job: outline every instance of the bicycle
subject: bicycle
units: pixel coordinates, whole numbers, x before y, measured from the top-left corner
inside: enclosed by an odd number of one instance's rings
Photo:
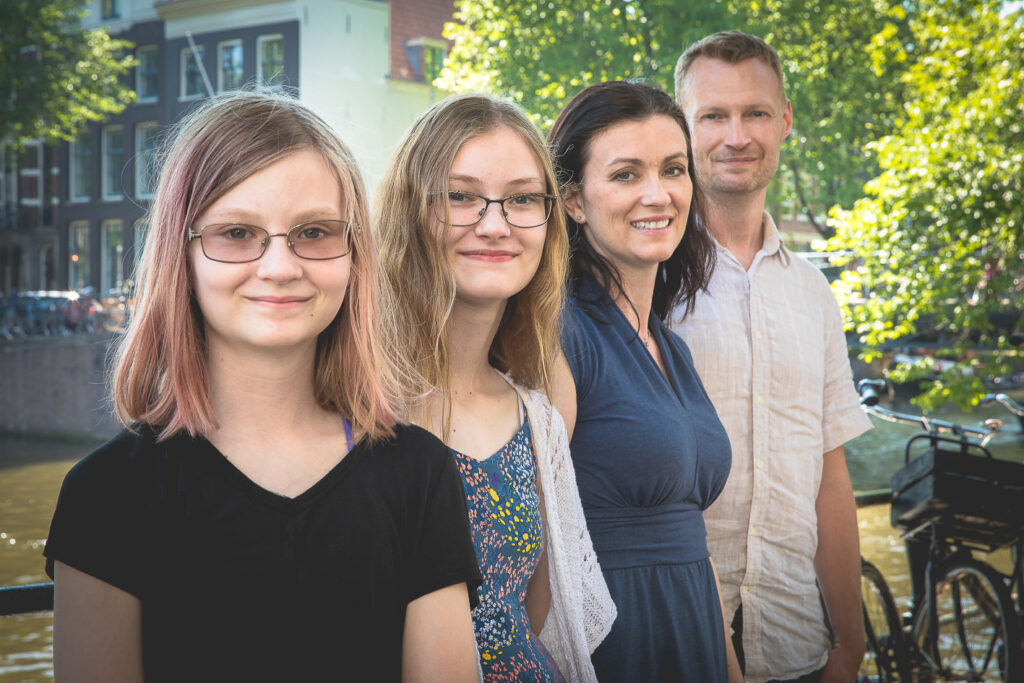
[[[885,383],[863,379],[858,385],[865,410],[885,420],[919,425],[924,431],[907,439],[904,467],[893,475],[891,491],[877,494],[870,504],[891,504],[891,525],[904,531],[913,590],[910,616],[901,616],[881,571],[862,558],[862,603],[867,651],[857,679],[863,681],[953,680],[958,681],[1024,681],[1024,652],[1021,637],[1021,622],[1011,598],[1012,579],[973,555],[973,550],[989,551],[1017,543],[1024,531],[1024,465],[993,459],[985,445],[1002,423],[990,420],[984,427],[973,427],[890,410],[878,405],[878,391]],[[1013,575],[1019,577],[1021,557],[1017,555]]]

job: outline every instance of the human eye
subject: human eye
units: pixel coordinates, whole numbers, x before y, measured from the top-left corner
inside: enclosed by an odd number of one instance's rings
[[[521,194],[519,195],[512,195],[505,200],[510,206],[525,207],[536,206],[542,199],[539,195],[533,194]]]
[[[636,175],[633,171],[629,170],[624,170],[617,173],[613,176],[614,180],[623,182],[627,182],[634,179]]]
[[[308,223],[298,226],[295,232],[295,240],[312,241],[327,239],[340,233],[343,225],[342,221],[325,221],[327,220]]]
[[[231,223],[211,226],[204,231],[204,233],[208,232],[210,236],[220,240],[237,242],[256,239],[260,239],[260,229],[249,225]]]
[[[688,174],[687,168],[685,166],[677,165],[673,165],[668,167],[665,171],[665,175],[671,177],[675,177],[684,176]]]
[[[449,190],[447,194],[449,203],[454,205],[459,204],[471,203],[474,201],[474,197],[468,193],[456,190]]]

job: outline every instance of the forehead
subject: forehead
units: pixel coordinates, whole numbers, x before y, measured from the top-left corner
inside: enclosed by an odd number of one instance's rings
[[[739,104],[785,104],[785,97],[781,81],[772,67],[759,58],[751,58],[736,63],[700,56],[690,66],[683,80],[681,98],[684,110],[689,114],[699,108]]]
[[[521,134],[506,125],[500,125],[492,129],[471,138],[464,143],[454,158],[451,170],[451,175],[463,175],[481,178],[499,175],[522,177],[535,177],[543,180],[545,176],[542,164],[533,148]]]
[[[656,114],[640,120],[625,120],[617,122],[605,128],[592,137],[586,147],[585,164],[592,162],[602,164],[614,157],[643,157],[654,156],[660,159],[666,156],[687,152],[686,136],[680,124],[670,116],[663,114]]]

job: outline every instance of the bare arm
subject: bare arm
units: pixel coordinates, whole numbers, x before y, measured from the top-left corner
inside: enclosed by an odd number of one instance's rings
[[[575,381],[570,368],[564,354],[560,352],[555,360],[551,380],[551,402],[564,420],[569,440],[571,440],[575,425],[577,413],[577,398]]]
[[[816,503],[818,531],[818,546],[815,558],[815,570],[836,640],[822,675],[821,682],[854,680],[865,650],[864,631],[860,598],[859,541],[855,500],[842,446],[824,454],[821,486]]]
[[[54,644],[53,655],[55,680],[73,680],[77,682],[94,682],[116,681],[128,683],[143,681],[141,603],[135,596],[58,561],[54,567]]]
[[[536,479],[541,524],[544,531],[544,540],[537,566],[528,583],[525,599],[525,605],[530,624],[531,631],[538,637],[542,630],[550,608],[552,595],[549,581],[550,579],[547,559],[548,535],[544,510],[546,505],[539,475]]]
[[[407,606],[402,649],[402,683],[453,682],[474,682],[479,680],[476,651],[466,583],[460,583],[434,591],[411,602]]]
[[[710,561],[714,575],[716,588],[718,594],[720,606],[723,614],[724,631],[726,647],[727,665],[728,683],[743,683],[743,676],[733,644],[730,631],[730,620],[725,613],[724,603],[721,598],[721,592],[719,580],[713,561]]]
[[[537,566],[528,583],[525,604],[532,632],[539,637],[550,609],[551,601],[550,579],[547,558],[546,542]]]

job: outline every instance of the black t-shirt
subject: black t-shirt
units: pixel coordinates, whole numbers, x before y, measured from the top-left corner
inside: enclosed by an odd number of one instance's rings
[[[72,467],[63,484],[45,550],[47,573],[52,576],[54,559],[137,596],[142,604],[144,661],[147,680],[398,680],[406,604],[424,594],[465,581],[473,604],[481,579],[470,535],[461,480],[448,448],[422,428],[399,426],[394,439],[371,445],[361,442],[322,479],[296,498],[281,497],[254,484],[205,439],[179,435],[158,444],[149,428],[123,432]]]

